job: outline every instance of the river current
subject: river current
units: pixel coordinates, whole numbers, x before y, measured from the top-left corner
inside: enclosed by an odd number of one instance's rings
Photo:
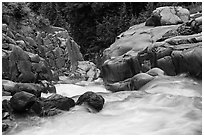
[[[170,135],[174,134],[181,135],[202,134],[202,81],[200,81],[182,76],[171,77],[163,76],[155,79],[144,86],[138,91],[124,91],[113,93],[110,91],[106,90],[103,84],[98,84],[86,82],[80,82],[76,84],[56,84],[57,93],[65,96],[72,97],[76,101],[79,96],[87,91],[92,91],[102,95],[105,100],[104,108],[98,113],[91,113],[88,111],[86,106],[76,106],[69,111],[52,117],[41,118],[37,117],[27,117],[19,119],[16,123],[16,126],[7,134],[16,134],[20,135],[25,134],[55,134],[59,135],[68,134],[74,134],[78,135],[83,134],[93,134],[97,135],[112,134],[118,135],[119,134],[146,135],[163,134]],[[44,93],[44,97],[49,96]]]

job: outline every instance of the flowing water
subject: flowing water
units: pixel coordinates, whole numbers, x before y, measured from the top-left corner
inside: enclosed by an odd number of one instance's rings
[[[57,93],[66,96],[71,97],[75,100],[77,100],[78,96],[88,91],[93,91],[102,95],[105,99],[104,109],[98,113],[92,113],[88,112],[86,106],[76,106],[69,111],[56,116],[44,118],[32,117],[28,117],[19,119],[16,127],[11,130],[8,134],[79,134],[93,134],[97,135],[104,134],[147,134],[151,135],[156,134],[202,134],[202,82],[189,78],[183,76],[171,77],[164,76],[156,79],[150,82],[141,88],[140,91],[123,91],[115,93],[106,90],[103,85],[97,85],[85,83],[81,83],[83,86],[71,84],[60,84],[56,85]]]

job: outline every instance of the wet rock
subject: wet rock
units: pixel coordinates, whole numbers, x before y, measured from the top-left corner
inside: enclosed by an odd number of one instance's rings
[[[152,76],[160,76],[164,75],[164,71],[159,68],[153,68],[148,71],[146,73]]]
[[[130,85],[131,90],[138,90],[143,86],[149,82],[154,79],[154,77],[148,74],[144,73],[140,73],[131,78]]]
[[[48,97],[45,99],[39,100],[34,103],[31,109],[37,114],[40,116],[48,116],[57,115],[55,114],[61,113],[61,110],[65,111],[69,111],[70,109],[71,108],[75,106],[75,103],[73,99],[66,97],[63,96],[58,94],[52,94],[52,95]]]
[[[61,110],[66,110],[67,112],[70,108],[75,106],[75,103],[73,99],[66,97],[63,96],[58,94],[54,94],[50,96],[44,101],[45,103],[45,107],[53,108],[54,107]]]
[[[123,81],[112,83],[105,83],[105,85],[106,89],[111,91],[114,92],[124,91],[128,91],[132,89],[130,84],[131,82],[131,78],[130,78],[128,79],[127,79]]]
[[[25,112],[30,109],[33,104],[35,103],[36,99],[35,95],[32,94],[27,92],[22,91],[20,92],[19,92],[15,94],[14,94],[10,100],[10,101],[11,106],[15,112]]]
[[[76,105],[82,105],[84,103],[88,105],[91,109],[93,109],[98,112],[101,110],[102,110],[105,100],[104,99],[102,96],[90,91],[89,91],[85,93],[79,97],[76,103]]]
[[[123,55],[125,56],[120,56],[120,57],[108,60],[102,65],[102,75],[104,82],[110,82],[108,83],[115,82],[116,82],[124,80],[131,77],[140,72],[140,65],[138,61],[137,56],[133,56]]]

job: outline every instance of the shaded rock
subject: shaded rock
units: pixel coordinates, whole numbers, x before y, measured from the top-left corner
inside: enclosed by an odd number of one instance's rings
[[[11,75],[9,69],[10,69],[9,66],[9,59],[10,53],[7,51],[6,50],[2,50],[2,78],[6,79],[10,79],[11,77]]]
[[[9,63],[11,78],[12,81],[29,82],[34,82],[35,80],[35,76],[33,72],[31,70],[31,61],[30,63],[29,58],[28,54],[27,54],[19,47],[16,46],[14,47],[13,48],[9,58],[10,62]]]
[[[153,15],[147,19],[145,23],[145,26],[161,26],[161,17],[157,15]]]
[[[19,89],[15,91],[17,92],[22,91],[24,91],[30,93],[36,96],[36,97],[40,97],[41,96],[41,92],[43,92],[44,88],[44,87],[38,84],[30,83],[18,83],[15,85],[15,89]]]
[[[191,48],[187,50],[181,51],[176,51],[172,52],[171,57],[172,55],[172,60],[174,64],[175,68],[177,74],[184,73],[189,73],[194,76],[201,78],[202,76],[202,48],[200,45],[199,47]]]
[[[57,68],[59,68],[59,69],[63,67],[65,64],[65,59],[62,57],[58,57],[60,58],[57,58],[55,63]]]
[[[157,61],[157,66],[164,71],[167,75],[174,76],[176,75],[176,73],[174,65],[172,61],[172,60],[171,56],[165,56],[165,57],[158,60]]]
[[[43,80],[51,81],[53,78],[53,76],[50,68],[49,67],[47,62],[46,61],[42,61],[42,59],[38,64],[38,73],[39,71],[38,75],[38,79]]]
[[[68,53],[69,59],[71,63],[71,71],[73,72],[77,69],[78,63],[78,61],[82,61],[84,60],[82,54],[81,54],[79,45],[73,40],[71,39],[67,39],[66,42],[66,46]]]
[[[2,132],[8,131],[7,130],[9,127],[10,126],[6,123],[2,122]]]
[[[75,103],[73,99],[66,97],[63,96],[58,94],[52,94],[52,95],[46,98],[47,99],[39,100],[33,104],[32,108],[31,109],[37,114],[41,116],[50,116],[55,115],[62,112],[60,110],[68,111],[71,108],[75,106]]]
[[[110,82],[108,83],[115,82],[116,82],[124,80],[131,77],[140,72],[140,66],[139,62],[137,58],[137,56],[133,56],[126,55],[122,56],[119,56],[121,57],[111,59],[106,61],[102,66],[102,75],[104,82]]]
[[[98,112],[101,110],[102,110],[105,100],[104,99],[102,96],[90,91],[89,91],[85,93],[79,97],[76,103],[76,105],[82,105],[84,103],[88,105],[91,109],[93,109]]]
[[[13,95],[11,99],[10,100],[11,107],[12,107],[14,111],[19,112],[25,112],[25,111],[30,109],[33,104],[35,103],[36,99],[35,95],[32,94],[27,92],[22,91],[20,92],[19,92]]]

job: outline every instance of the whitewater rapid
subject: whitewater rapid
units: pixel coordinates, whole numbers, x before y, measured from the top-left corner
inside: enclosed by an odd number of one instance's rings
[[[71,135],[90,134],[100,135],[107,134],[113,134],[117,135],[119,134],[146,135],[163,134],[170,135],[175,134],[180,135],[202,134],[202,83],[203,82],[181,76],[173,77],[165,77],[156,78],[156,79],[147,84],[138,91],[124,91],[113,93],[105,89],[104,85],[98,85],[86,83],[78,83],[78,85],[72,84],[56,84],[57,93],[66,96],[71,97],[75,100],[77,100],[78,96],[88,91],[92,91],[102,95],[105,99],[104,109],[98,113],[91,113],[87,111],[85,106],[76,106],[69,111],[52,117],[43,118],[33,117],[23,118],[18,121],[16,128],[15,128],[7,134],[50,134],[54,135],[73,134]]]

